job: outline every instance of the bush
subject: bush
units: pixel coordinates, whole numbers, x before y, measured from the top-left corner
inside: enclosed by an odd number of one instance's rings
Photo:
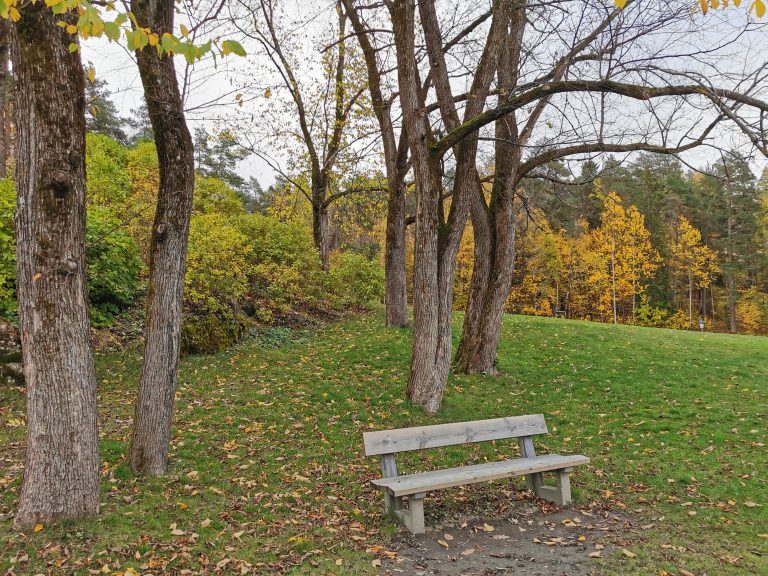
[[[0,317],[9,318],[15,316],[17,308],[15,289],[16,267],[14,218],[16,203],[15,185],[10,179],[0,179]]]
[[[342,253],[335,258],[330,273],[330,278],[332,290],[339,298],[342,304],[348,304],[362,306],[382,299],[384,292],[384,271],[378,262],[370,260],[363,255],[352,253]]]
[[[252,249],[248,256],[251,278],[251,292],[256,308],[255,314],[263,321],[270,321],[273,311],[288,313],[294,306],[313,305],[322,298],[322,274],[319,259],[309,231],[299,223],[293,222],[289,223],[281,222],[275,217],[253,214],[238,218],[236,222],[239,230],[246,236]]]
[[[245,210],[242,199],[235,190],[234,190],[222,180],[218,178],[202,176],[197,173],[195,179],[194,208],[195,212],[209,214],[214,213],[218,213],[230,216],[245,215]]]
[[[754,335],[765,333],[768,326],[768,295],[760,292],[756,288],[751,288],[742,293],[736,303],[736,314],[737,324],[739,331]]]
[[[648,327],[666,327],[668,322],[668,313],[664,310],[650,305],[649,298],[646,294],[642,294],[640,298],[640,305],[636,308],[633,320],[633,324]],[[687,315],[685,319],[687,327]]]
[[[88,209],[86,225],[86,252],[89,300],[92,324],[96,326],[108,326],[114,321],[114,317],[134,302],[140,286],[139,275],[142,268],[138,245],[123,229],[122,222],[106,208],[93,206]]]
[[[248,242],[248,238],[223,215],[214,213],[193,216],[191,223],[185,282],[184,317],[182,332],[182,347],[187,352],[214,352],[235,343],[249,324],[241,310],[249,287],[250,265],[249,259],[252,249]]]

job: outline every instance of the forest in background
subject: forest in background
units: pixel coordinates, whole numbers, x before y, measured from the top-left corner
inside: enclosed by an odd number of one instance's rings
[[[527,181],[517,190],[515,236],[516,249],[512,288],[506,304],[507,312],[681,329],[704,329],[752,334],[768,334],[768,172],[758,178],[739,154],[722,154],[722,162],[692,170],[672,156],[643,153],[622,164],[610,156],[600,164],[586,160],[575,177],[558,162],[548,166],[551,178]],[[357,179],[364,193],[341,198],[329,211],[330,274],[324,274],[312,239],[312,205],[292,181],[281,178],[267,190],[238,174],[237,163],[249,154],[227,131],[213,135],[200,128],[195,133],[196,178],[184,306],[183,347],[188,352],[214,352],[234,343],[257,325],[288,324],[339,312],[349,305],[364,306],[383,298],[386,196],[378,187],[385,178],[378,172]],[[137,110],[132,121],[120,118],[103,80],[88,83],[88,129],[86,162],[88,183],[87,252],[91,325],[105,328],[143,308],[152,213],[159,183],[158,160],[145,110]],[[14,237],[15,186],[12,175],[0,181],[0,315],[13,323],[16,313]],[[457,258],[454,309],[466,308],[473,264],[474,242],[471,222],[464,233]],[[408,234],[407,261],[413,263],[413,240]],[[408,268],[408,291],[412,291],[412,269]],[[406,204],[413,211],[412,189]]]

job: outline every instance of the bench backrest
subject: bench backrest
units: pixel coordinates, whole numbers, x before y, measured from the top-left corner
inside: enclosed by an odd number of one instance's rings
[[[390,454],[407,451],[502,439],[526,437],[548,433],[544,415],[536,414],[475,421],[444,424],[363,433],[366,456]]]

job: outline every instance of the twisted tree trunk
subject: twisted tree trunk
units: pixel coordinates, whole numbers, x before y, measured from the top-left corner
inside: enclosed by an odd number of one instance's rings
[[[473,271],[467,308],[460,340],[454,361],[454,370],[463,373],[496,373],[496,355],[499,342],[504,308],[511,286],[515,252],[515,189],[519,182],[518,169],[520,165],[522,146],[515,113],[495,121],[495,173],[488,205],[482,191],[474,195],[471,213],[475,243]],[[510,26],[504,39],[504,48],[500,53],[498,70],[499,84],[502,88],[499,103],[504,102],[505,94],[513,89],[517,82],[525,14],[524,4],[518,3],[515,9],[510,11]]]
[[[17,77],[16,102],[18,118],[17,192],[17,273],[20,327],[27,392],[27,448],[24,477],[14,524],[18,530],[63,519],[75,519],[99,513],[99,466],[96,381],[90,344],[85,255],[85,99],[80,53],[67,50],[74,38],[56,23],[62,20],[70,24],[77,19],[72,13],[54,15],[43,2],[21,8],[21,19],[11,27],[13,69]]]
[[[414,280],[414,326],[412,358],[408,384],[408,399],[430,412],[436,412],[441,403],[450,367],[451,347],[451,330],[455,258],[466,221],[471,196],[480,185],[475,163],[478,139],[477,132],[465,138],[455,147],[456,173],[450,210],[446,218],[443,203],[440,157],[431,150],[434,139],[425,107],[415,59],[414,0],[400,0],[391,6],[397,56],[400,98],[410,149],[417,191]],[[444,124],[449,131],[460,124],[444,59],[442,41],[433,0],[424,0],[419,6],[434,84]],[[473,117],[482,111],[495,71],[503,33],[506,27],[506,1],[495,2],[493,19],[483,52],[474,77],[464,119]]]
[[[147,302],[143,367],[138,394],[130,454],[131,466],[136,472],[157,475],[166,472],[172,427],[177,372],[180,349],[180,331],[187,246],[194,184],[194,160],[192,140],[187,126],[172,57],[159,55],[155,49],[148,48],[136,53],[147,105],[154,133],[160,168],[160,185],[150,248],[150,281]],[[131,7],[139,25],[160,34],[173,32],[174,0],[132,0]]]

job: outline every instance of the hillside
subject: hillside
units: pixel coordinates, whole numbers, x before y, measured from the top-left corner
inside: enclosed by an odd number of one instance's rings
[[[24,392],[4,383],[0,389],[0,569],[22,574],[100,571],[107,573],[198,573],[206,569],[230,573],[361,574],[373,570],[371,561],[388,550],[396,524],[382,518],[381,500],[366,484],[378,471],[378,461],[362,457],[361,433],[365,430],[538,412],[545,413],[551,433],[536,444],[541,450],[585,453],[593,463],[572,475],[577,505],[595,502],[628,515],[634,527],[621,545],[637,555],[631,560],[617,553],[593,562],[601,574],[675,573],[682,564],[694,574],[768,574],[768,493],[766,431],[768,380],[768,339],[619,326],[519,316],[506,317],[499,361],[502,377],[452,377],[442,412],[434,419],[408,406],[403,397],[409,357],[409,332],[384,330],[378,314],[304,334],[274,330],[219,355],[186,357],[181,364],[171,471],[166,478],[146,481],[135,478],[124,463],[140,362],[137,353],[98,356],[103,483],[101,516],[93,521],[44,529],[30,537],[11,533],[9,517],[19,489],[23,450]],[[447,490],[427,504],[427,524],[475,509],[486,514],[504,499],[496,485],[488,484],[460,492]],[[421,469],[515,454],[516,445],[501,443],[433,452],[417,464]]]

